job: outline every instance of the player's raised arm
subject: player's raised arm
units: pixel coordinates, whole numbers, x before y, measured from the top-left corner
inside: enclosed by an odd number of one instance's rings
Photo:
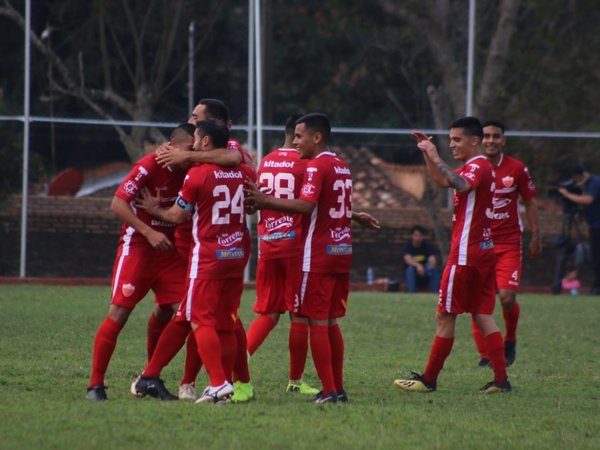
[[[427,167],[434,181],[441,187],[452,187],[462,193],[471,191],[471,186],[467,180],[456,172],[441,159],[436,147],[428,136],[421,132],[415,131],[411,133],[417,142],[417,146],[423,153]]]
[[[242,156],[239,152],[224,148],[220,148],[212,150],[202,151],[203,152],[195,151],[191,152],[180,149],[173,145],[167,143],[160,146],[156,151],[157,157],[157,162],[164,167],[185,164],[206,163],[210,163],[228,167],[234,166],[238,164],[242,161]]]
[[[137,217],[132,210],[130,204],[121,198],[114,195],[111,205],[111,209],[115,215],[124,222],[132,227],[147,239],[151,246],[156,249],[162,251],[167,250],[173,246],[170,240],[162,233],[153,229]]]

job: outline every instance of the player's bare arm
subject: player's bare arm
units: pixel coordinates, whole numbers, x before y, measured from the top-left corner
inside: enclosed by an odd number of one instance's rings
[[[124,200],[116,196],[114,196],[111,205],[111,209],[116,216],[121,220],[132,227],[147,239],[150,245],[155,249],[162,251],[167,250],[173,246],[172,242],[162,233],[153,229],[138,218],[133,212],[130,205]]]
[[[245,204],[250,208],[254,208],[255,210],[268,209],[291,213],[310,214],[313,210],[315,206],[314,204],[304,200],[296,199],[281,199],[262,193],[255,183],[246,178],[244,190],[245,198]]]
[[[458,174],[440,158],[436,146],[432,143],[432,138],[421,132],[415,131],[411,133],[417,142],[417,147],[423,152],[427,167],[432,177],[437,184],[442,187],[452,187],[462,193],[471,191],[471,187],[467,180]]]
[[[239,152],[228,149],[222,148],[211,150],[201,151],[186,151],[168,143],[165,143],[158,148],[156,152],[157,156],[157,161],[162,167],[199,163],[211,163],[227,167],[231,167],[239,164],[242,160],[242,156]]]
[[[351,219],[360,224],[361,226],[372,229],[381,229],[380,221],[368,213],[364,212],[354,212],[353,210]]]
[[[594,202],[594,197],[588,194],[576,194],[569,192],[565,187],[560,187],[557,191],[568,199],[577,204],[582,205],[589,205]]]
[[[531,235],[531,241],[528,248],[528,252],[529,256],[534,257],[541,255],[542,251],[541,235],[540,232],[539,227],[538,208],[536,199],[534,198],[525,203],[525,213]]]
[[[185,208],[181,206],[182,202],[179,198],[170,208],[161,208],[160,205],[161,201],[159,195],[153,197],[147,188],[141,190],[135,203],[136,207],[143,209],[154,217],[166,222],[178,224],[186,220],[189,216],[189,208]]]

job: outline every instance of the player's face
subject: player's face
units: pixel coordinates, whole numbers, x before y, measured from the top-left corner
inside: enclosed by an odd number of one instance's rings
[[[461,161],[465,161],[476,155],[479,151],[478,147],[480,142],[479,137],[466,135],[463,128],[452,128],[450,131],[450,148],[455,159]]]
[[[485,156],[496,156],[500,154],[503,150],[506,142],[506,139],[503,133],[501,128],[494,126],[490,126],[483,127],[484,135],[482,142],[484,150]]]
[[[194,133],[194,137],[193,148],[194,151],[202,151],[204,147],[204,137],[203,137],[198,129],[196,129]]]
[[[205,120],[206,120],[206,116],[205,112],[206,106],[207,105],[200,104],[196,105],[192,112],[192,114],[188,120],[188,123],[195,125],[200,121]]]
[[[295,136],[292,144],[299,151],[301,159],[309,159],[314,156],[315,148],[315,133],[307,129],[304,123],[302,123],[295,126]]]

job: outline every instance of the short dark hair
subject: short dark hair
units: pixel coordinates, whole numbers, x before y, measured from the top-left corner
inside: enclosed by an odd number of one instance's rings
[[[229,138],[229,130],[226,125],[222,121],[218,120],[202,120],[197,123],[196,127],[200,133],[201,137],[208,136],[210,137],[213,148],[223,148],[227,147],[227,143]]]
[[[416,224],[418,225],[413,225],[410,230],[411,235],[416,231],[420,232],[422,234],[426,234],[427,231],[426,230],[423,226]]]
[[[321,113],[310,113],[302,116],[296,121],[296,125],[304,123],[306,128],[314,132],[320,132],[323,136],[324,143],[327,143],[331,132],[331,128],[330,123],[326,115]]]
[[[455,120],[451,126],[451,128],[462,128],[467,136],[476,136],[483,140],[483,128],[480,122],[476,117],[468,116]]]
[[[288,136],[294,136],[296,123],[303,115],[298,113],[294,113],[296,114],[291,114],[286,121],[285,126],[285,134]]]
[[[228,123],[229,119],[229,110],[225,103],[220,100],[211,98],[206,98],[201,100],[197,103],[205,106],[205,113],[206,119],[211,120],[219,120],[226,124]]]
[[[489,120],[485,122],[484,122],[482,126],[482,128],[489,126],[497,127],[497,128],[501,129],[502,133],[504,134],[506,130],[505,124],[497,120]]]
[[[192,124],[188,123],[182,123],[177,126],[172,132],[170,136],[170,139],[176,139],[181,133],[185,133],[188,135],[193,137],[194,133],[196,127]]]

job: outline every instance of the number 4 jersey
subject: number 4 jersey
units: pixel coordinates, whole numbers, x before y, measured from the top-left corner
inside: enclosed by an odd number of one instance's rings
[[[211,164],[204,164],[190,168],[176,202],[179,206],[192,212],[192,226],[193,242],[189,257],[189,279],[219,279],[239,277],[243,275],[243,271],[249,256],[250,246],[250,238],[246,226],[245,219],[243,186],[246,177],[255,180],[253,170],[244,165],[239,165],[233,168],[227,168]]]
[[[300,255],[302,250],[302,223],[303,215],[282,212],[266,209],[259,211],[258,231],[259,239],[259,254],[261,259],[285,258]],[[298,199],[305,172],[307,160],[300,159],[298,150],[281,148],[268,154],[261,162],[258,173],[259,184],[261,191],[277,198],[288,199]]]
[[[352,180],[350,171],[346,163],[332,152],[326,151],[318,155],[313,159],[308,161],[299,199],[316,204],[311,216],[306,216],[303,222],[303,234],[304,238],[303,253],[303,272],[332,273],[350,273],[352,253],[351,225],[352,209],[351,211]]]

